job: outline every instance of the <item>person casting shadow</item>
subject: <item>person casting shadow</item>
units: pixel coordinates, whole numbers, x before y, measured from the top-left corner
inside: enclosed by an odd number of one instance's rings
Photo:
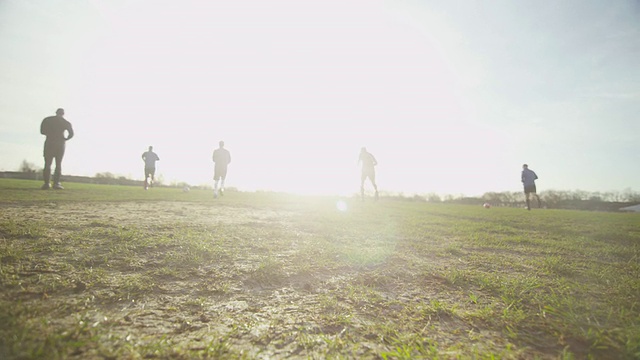
[[[46,136],[43,154],[45,162],[43,173],[44,182],[42,189],[47,189],[51,188],[50,179],[51,181],[51,167],[54,159],[56,165],[53,177],[53,189],[63,189],[60,181],[62,168],[61,166],[65,151],[65,147],[66,141],[74,137],[74,132],[71,123],[64,118],[64,109],[60,108],[56,110],[56,115],[47,117],[42,121],[40,130],[42,134]],[[65,130],[67,134],[65,137]]]
[[[358,162],[362,164],[361,179],[361,188],[360,186],[361,194],[361,198],[364,202],[364,183],[368,177],[374,188],[375,192],[375,199],[378,200],[378,190],[377,185],[375,179],[375,166],[377,165],[377,161],[373,155],[367,151],[365,147],[362,147],[360,153]]]
[[[160,160],[157,154],[153,150],[153,146],[149,146],[147,151],[142,154],[142,160],[145,162],[144,175],[145,173],[144,188],[146,191],[155,181],[155,174],[156,168],[155,163]]]
[[[535,182],[538,178],[536,173],[528,168],[528,164],[523,164],[522,168],[523,168],[521,175],[521,180],[523,184],[526,202],[527,210],[531,210],[530,203],[530,197],[532,193],[536,198],[539,209],[541,206],[541,202],[539,197],[537,193]]]
[[[225,144],[224,141],[219,141],[219,148],[214,150],[212,157],[213,162],[215,163],[214,170],[214,198],[217,198],[219,194],[224,195],[225,184],[225,180],[227,175],[228,166],[231,161],[231,156],[229,151],[224,148]]]

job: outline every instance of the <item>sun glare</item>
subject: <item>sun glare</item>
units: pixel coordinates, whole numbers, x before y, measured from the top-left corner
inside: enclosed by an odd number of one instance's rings
[[[373,151],[379,162],[379,181],[382,189],[396,188],[411,192],[429,187],[428,191],[445,190],[446,179],[436,184],[436,175],[422,180],[412,168],[434,165],[428,154],[437,153],[440,162],[453,162],[466,144],[466,132],[451,131],[464,115],[452,72],[430,38],[399,21],[383,6],[365,6],[358,2],[347,2],[349,10],[339,15],[317,2],[323,12],[306,11],[292,1],[280,1],[281,9],[263,8],[268,14],[230,4],[220,7],[197,6],[187,1],[184,6],[161,7],[132,6],[112,11],[112,15],[87,53],[81,75],[84,80],[74,112],[69,110],[69,119],[88,119],[83,123],[76,121],[78,137],[70,146],[66,168],[77,173],[111,172],[117,175],[142,177],[141,153],[149,146],[154,146],[160,158],[157,171],[167,183],[184,182],[194,185],[211,184],[212,169],[211,154],[219,140],[224,140],[232,155],[227,184],[242,190],[283,191],[304,194],[352,194],[359,191],[358,152],[363,145]],[[109,152],[84,151],[92,147],[111,148]],[[450,145],[453,137],[463,143],[458,150]],[[226,12],[238,22],[224,21]],[[167,22],[179,23],[181,28],[166,26]],[[208,13],[215,14],[217,22],[208,20]],[[119,140],[117,148],[110,145],[114,138]],[[265,19],[257,22],[246,19]]]

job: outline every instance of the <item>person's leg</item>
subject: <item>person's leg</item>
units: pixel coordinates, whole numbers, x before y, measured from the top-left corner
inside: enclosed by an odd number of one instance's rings
[[[149,186],[152,186],[155,181],[155,168],[151,168],[149,172],[150,179],[149,184]]]
[[[361,194],[361,200],[364,201],[364,184],[367,177],[367,176],[365,172],[362,172],[361,177],[361,184],[360,188]]]
[[[218,187],[220,179],[219,169],[215,169],[214,172],[214,198],[217,198],[218,196]]]
[[[536,193],[534,193],[535,196],[537,200],[538,208],[541,208],[541,201],[539,195]]]
[[[376,182],[375,174],[373,171],[369,176],[369,178],[373,186],[375,193],[375,199],[378,200],[379,194],[378,195],[378,190]]]
[[[145,167],[144,172],[144,189],[147,190],[149,186],[149,181],[148,183],[149,175],[149,169]]]
[[[529,192],[525,191],[525,198],[526,202],[527,210],[530,210],[530,197]]]
[[[227,172],[227,168],[223,168],[219,173],[220,177],[220,195],[222,196],[224,195],[225,185],[225,181]]]
[[[62,163],[65,151],[64,143],[56,145],[53,152],[53,156],[55,160],[55,170],[53,176],[54,189],[63,189],[63,188],[60,182],[61,175],[62,169]]]
[[[53,184],[54,189],[62,189],[62,187],[60,181],[61,175],[61,171],[62,155],[59,155],[54,157],[55,161],[55,170],[53,176],[53,180],[54,186]]]
[[[42,189],[49,189],[50,187],[51,170],[51,166],[53,161],[53,156],[50,155],[45,152],[44,156],[45,162],[44,168],[43,171],[43,177],[44,183],[42,187]]]

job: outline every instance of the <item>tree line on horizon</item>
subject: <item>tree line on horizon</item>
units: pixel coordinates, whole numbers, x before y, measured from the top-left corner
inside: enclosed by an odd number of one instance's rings
[[[640,192],[628,188],[621,191],[593,192],[581,190],[546,190],[539,193],[544,208],[554,209],[569,209],[607,211],[617,211],[622,207],[640,203]],[[479,197],[470,197],[462,195],[453,195],[449,194],[443,195],[435,193],[406,195],[402,193],[394,193],[381,191],[381,196],[406,200],[424,201],[432,203],[453,203],[458,204],[481,205],[487,203],[492,206],[503,207],[521,207],[524,203],[524,194],[520,191],[488,192]],[[94,174],[94,177],[68,176],[63,175],[66,181],[89,182],[103,184],[126,185],[140,185],[142,181],[129,179],[124,176],[115,175],[109,172],[103,172]],[[24,159],[15,176],[19,178],[40,180],[42,170]],[[182,188],[189,185],[183,182],[164,184],[161,176],[156,185]]]
[[[640,193],[628,188],[622,191],[595,192],[580,190],[547,190],[539,192],[543,208],[555,209],[593,210],[596,211],[619,211],[620,208],[637,204],[640,204]],[[443,196],[433,193],[428,194],[424,196],[424,200],[428,202],[436,202],[462,204],[477,205],[482,205],[486,203],[495,207],[523,207],[525,203],[524,193],[520,191],[505,191],[503,192],[487,192],[478,197],[474,197],[447,195]]]

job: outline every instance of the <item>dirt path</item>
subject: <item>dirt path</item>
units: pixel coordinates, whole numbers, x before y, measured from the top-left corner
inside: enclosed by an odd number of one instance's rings
[[[15,234],[1,234],[0,243],[6,249],[19,247],[23,253],[3,258],[5,278],[3,300],[19,302],[35,314],[25,319],[25,330],[40,334],[23,345],[27,348],[38,346],[38,339],[45,338],[69,358],[187,358],[197,356],[232,358],[324,358],[329,354],[358,358],[379,358],[379,354],[394,350],[397,342],[422,344],[432,342],[443,348],[454,347],[459,341],[469,342],[468,334],[473,334],[473,346],[480,351],[486,348],[483,339],[493,348],[504,348],[508,341],[490,329],[480,329],[461,319],[448,309],[455,303],[466,303],[467,295],[448,288],[445,280],[436,276],[425,278],[416,269],[436,268],[437,264],[415,267],[410,253],[396,251],[370,265],[351,266],[339,249],[348,241],[376,246],[376,240],[345,233],[331,239],[325,234],[300,224],[301,214],[289,210],[172,202],[135,202],[97,203],[51,203],[44,206],[5,206],[0,214],[0,220],[33,225],[31,233],[18,229]],[[434,298],[443,309],[432,308]]]

